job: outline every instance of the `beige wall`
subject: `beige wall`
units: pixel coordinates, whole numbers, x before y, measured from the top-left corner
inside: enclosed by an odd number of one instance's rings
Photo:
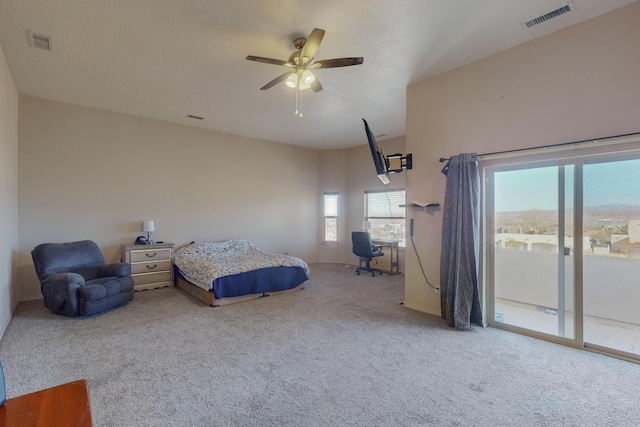
[[[382,184],[376,174],[369,146],[365,144],[354,148],[347,149],[348,178],[347,185],[347,202],[346,209],[347,213],[346,234],[345,239],[347,243],[344,248],[345,263],[358,264],[358,258],[352,253],[351,238],[351,231],[361,231],[364,218],[364,192],[368,190],[399,189],[405,189],[406,176],[412,171],[389,175],[390,182],[386,185]],[[386,155],[399,153],[406,155],[405,136],[377,142],[380,148]],[[375,123],[369,123],[369,124],[375,134]],[[404,256],[400,256],[400,264],[404,263]],[[363,139],[365,134],[363,129]]]
[[[438,159],[463,152],[485,153],[508,149],[529,147],[636,132],[640,131],[640,50],[637,45],[640,38],[640,2],[626,7],[411,86],[407,90],[407,150],[414,154],[414,170],[407,177],[408,198],[443,201],[445,182]],[[426,215],[419,210],[412,213],[416,220],[415,238],[430,282],[439,284],[440,241],[442,212],[436,211]],[[406,307],[440,315],[440,297],[428,289],[420,272],[416,258],[408,251],[406,262],[405,291]]]
[[[0,46],[0,338],[11,320],[11,315],[18,302],[17,286],[18,244],[18,95],[6,62],[4,54]]]
[[[348,173],[346,151],[344,150],[323,150],[318,152],[319,163],[318,176],[318,215],[319,219],[317,229],[317,235],[320,243],[318,249],[318,256],[317,258],[319,262],[336,262],[341,263],[345,262],[344,256],[346,220],[345,209],[347,202],[347,195],[346,190]],[[323,199],[324,193],[335,193],[339,193],[338,200],[339,205],[338,208],[338,242],[324,242],[324,233],[323,218],[324,212]]]
[[[351,251],[350,231],[362,228],[364,191],[385,188],[376,176],[368,144],[346,150],[312,150],[203,130],[25,96],[20,96],[19,195],[20,221],[19,295],[21,300],[41,297],[29,252],[39,243],[69,241],[88,238],[97,241],[108,262],[118,259],[121,244],[133,241],[141,233],[141,222],[147,218],[155,221],[154,239],[184,244],[192,240],[213,241],[237,237],[249,239],[265,250],[291,253],[311,262],[358,263]],[[325,192],[340,192],[339,243],[323,243],[322,196]],[[405,153],[405,137],[378,142],[386,154]],[[386,188],[405,188],[405,173],[391,175],[391,182]]]
[[[363,128],[362,134],[365,145],[343,150],[328,150],[319,152],[319,175],[318,190],[320,206],[318,214],[322,217],[322,195],[326,192],[339,192],[339,219],[338,242],[321,243],[318,258],[319,262],[333,262],[353,264],[357,264],[358,260],[351,250],[351,231],[357,231],[361,230],[364,213],[364,192],[368,190],[393,189],[405,189],[405,176],[408,172],[390,175],[390,183],[386,186],[382,184],[375,172],[373,161]],[[398,153],[405,155],[405,136],[377,142],[386,155]],[[319,223],[318,237],[322,240],[322,219]],[[400,258],[400,263],[404,261],[403,253]]]
[[[1,250],[6,251],[3,260],[14,259],[18,248],[18,261],[9,261],[0,277],[0,293],[12,296],[10,283],[18,270],[20,300],[41,297],[29,252],[38,242],[96,239],[109,262],[118,258],[121,243],[131,242],[140,233],[141,220],[153,219],[156,223],[155,239],[183,244],[193,240],[220,240],[236,237],[248,238],[265,250],[295,254],[310,261],[357,263],[351,252],[350,231],[361,229],[364,191],[385,188],[375,175],[367,144],[347,150],[316,151],[22,96],[19,101],[19,148],[15,128],[17,95],[3,57],[0,72],[2,98],[0,148],[4,164],[0,214],[3,218]],[[407,91],[407,136],[379,142],[385,153],[414,153],[414,170],[392,176],[388,188],[407,188],[408,199],[442,202],[445,181],[437,158],[468,151],[485,152],[542,145],[638,131],[640,104],[640,58],[634,42],[640,39],[640,2],[409,87]],[[439,280],[441,210],[407,209],[408,219],[415,219],[415,240],[428,278],[435,285]],[[413,251],[407,250],[405,295],[407,307],[439,314],[439,296],[428,290]],[[337,190],[341,195],[340,235],[338,244],[322,244],[322,193]],[[7,317],[3,299],[0,322]],[[11,162],[18,150],[18,168]],[[14,230],[19,210],[19,234]],[[14,293],[10,305],[16,305]]]
[[[151,238],[181,245],[193,240],[216,241],[234,238],[246,238],[268,252],[287,252],[311,262],[316,260],[318,212],[318,153],[314,150],[236,136],[30,97],[21,96],[19,104],[19,184],[18,188],[19,226],[19,296],[21,300],[41,297],[29,252],[39,243],[91,239],[97,242],[108,261],[115,261],[120,254],[121,243],[131,243],[141,233],[142,220],[154,219],[156,229]]]

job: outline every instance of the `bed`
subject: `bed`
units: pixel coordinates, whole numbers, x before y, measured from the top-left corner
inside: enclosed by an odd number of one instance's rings
[[[308,265],[301,259],[293,256],[263,252],[246,240],[235,239],[222,242],[193,242],[176,250],[173,259],[176,286],[213,307],[234,303],[301,289],[308,278],[309,270]]]

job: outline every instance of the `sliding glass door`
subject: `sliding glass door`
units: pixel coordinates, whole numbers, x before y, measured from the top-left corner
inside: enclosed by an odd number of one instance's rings
[[[584,233],[588,238],[590,247],[585,251],[583,264],[584,302],[584,342],[595,345],[640,355],[640,159],[584,164]]]
[[[570,214],[573,210],[572,196],[573,166],[549,166],[533,168],[495,171],[491,176],[493,187],[493,285],[494,321],[546,334],[574,338],[573,247],[572,219]]]
[[[515,166],[486,167],[485,210],[488,309],[491,324],[544,336],[557,340],[633,358],[640,356],[640,159],[610,154],[601,154],[543,163],[522,163]]]

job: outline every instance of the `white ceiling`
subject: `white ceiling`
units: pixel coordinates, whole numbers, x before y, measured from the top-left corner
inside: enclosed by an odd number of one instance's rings
[[[255,138],[320,149],[351,147],[367,143],[360,118],[365,117],[380,140],[405,135],[406,86],[634,2],[636,0],[572,0],[570,12],[529,29],[522,23],[566,5],[566,0],[119,0],[0,0],[0,42],[19,93]],[[303,91],[303,118],[295,117],[295,92],[282,83],[264,92],[258,89],[287,70],[283,67],[244,60],[248,54],[286,60],[294,50],[292,39],[309,34],[314,27],[327,30],[315,60],[357,56],[365,57],[362,65],[316,71],[325,89],[318,93]],[[28,30],[51,37],[51,53],[29,45]],[[205,117],[201,122],[185,117],[187,113]]]

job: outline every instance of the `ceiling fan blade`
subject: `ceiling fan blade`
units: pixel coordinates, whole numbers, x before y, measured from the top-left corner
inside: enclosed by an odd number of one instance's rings
[[[317,76],[315,76],[315,78],[313,82],[312,82],[310,86],[313,91],[317,93],[318,92],[322,90],[323,90],[323,88]]]
[[[262,90],[266,90],[287,79],[287,77],[293,73],[295,72],[292,71],[284,73],[271,81],[259,89]]]
[[[291,67],[294,65],[287,61],[269,58],[254,56],[250,55],[245,58],[247,60],[264,63],[284,66]]]
[[[363,57],[351,57],[349,58],[342,58],[323,60],[318,61],[308,67],[315,69],[322,68],[332,68],[349,66],[362,64],[364,59]]]
[[[303,63],[306,63],[312,60],[316,53],[318,49],[324,35],[325,31],[321,29],[314,28],[304,45],[302,49],[300,54],[300,58]],[[305,62],[304,58],[307,58]]]

